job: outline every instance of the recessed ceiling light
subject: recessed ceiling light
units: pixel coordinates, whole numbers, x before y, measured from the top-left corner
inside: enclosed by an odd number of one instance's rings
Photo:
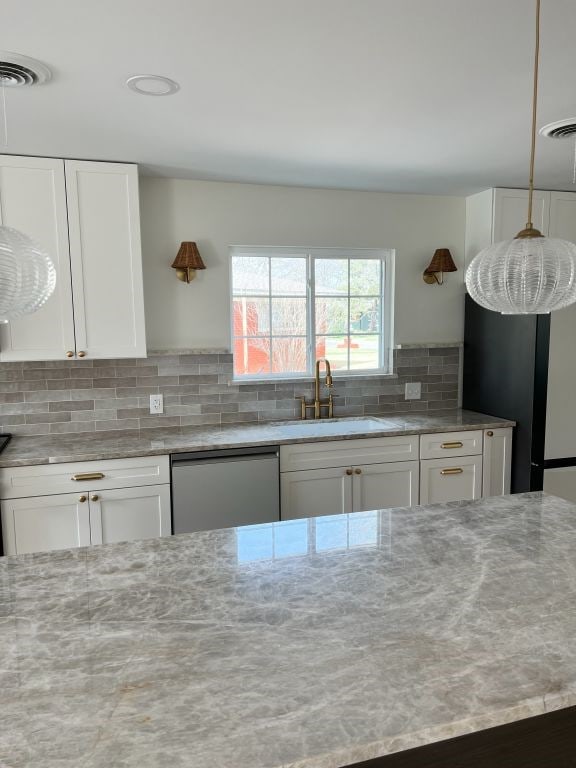
[[[156,75],[150,75],[139,75],[133,76],[127,79],[126,84],[132,90],[140,94],[154,96],[161,96],[170,95],[176,93],[180,88],[179,84],[175,81],[167,77]]]

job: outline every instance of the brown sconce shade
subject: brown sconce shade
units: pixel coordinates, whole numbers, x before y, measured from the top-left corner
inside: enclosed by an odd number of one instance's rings
[[[423,274],[424,281],[428,284],[443,284],[443,272],[455,272],[457,269],[449,249],[445,248],[441,248],[436,250],[429,265],[425,270]],[[440,273],[440,279],[437,278]]]
[[[196,277],[196,270],[202,270],[206,268],[197,247],[196,242],[182,242],[175,260],[171,265],[176,271],[176,275],[178,279],[188,283]]]

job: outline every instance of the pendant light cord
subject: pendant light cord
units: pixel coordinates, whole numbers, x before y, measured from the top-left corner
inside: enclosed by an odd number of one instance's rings
[[[532,217],[534,182],[535,149],[536,139],[537,115],[538,83],[539,61],[540,37],[540,10],[541,0],[536,0],[535,48],[534,61],[533,95],[532,114],[531,143],[529,181],[528,214],[528,218],[527,229],[533,229]]]

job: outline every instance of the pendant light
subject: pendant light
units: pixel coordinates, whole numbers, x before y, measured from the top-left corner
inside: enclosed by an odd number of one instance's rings
[[[56,272],[52,261],[46,252],[27,235],[10,227],[0,225],[0,323],[5,323],[40,309],[54,291],[56,282]],[[5,97],[5,89],[42,84],[49,81],[51,76],[50,70],[42,63],[28,57],[10,52],[0,51],[0,85],[1,104],[0,124],[3,144],[7,145],[7,119]]]
[[[485,308],[507,314],[535,314],[546,313],[570,305],[576,301],[576,245],[564,240],[545,237],[534,227],[532,221],[538,80],[540,21],[540,0],[536,0],[536,17],[530,163],[529,178],[528,211],[526,228],[519,232],[513,240],[498,242],[481,251],[471,262],[466,272],[466,286],[472,299]]]

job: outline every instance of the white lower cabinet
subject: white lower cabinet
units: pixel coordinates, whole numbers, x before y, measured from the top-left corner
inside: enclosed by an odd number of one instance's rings
[[[425,434],[420,437],[402,436],[334,441],[281,446],[281,520],[414,505],[478,499],[483,496],[500,495],[510,492],[510,479],[512,428],[507,427],[490,430],[474,430]]]
[[[347,473],[347,469],[351,472],[350,468],[336,468],[305,470],[282,473],[281,478],[281,519],[285,520],[349,512],[352,511],[352,475]]]
[[[0,481],[2,532],[4,554],[11,555],[150,538],[171,535],[171,503],[168,455],[134,458],[9,468],[0,470]]]
[[[5,555],[11,555],[71,548],[99,544],[154,538],[171,534],[170,495],[170,485],[115,489],[95,492],[91,491],[5,500],[2,504],[2,529]]]
[[[74,494],[61,494],[50,496],[10,499],[2,502],[2,527],[4,554],[10,555],[88,546],[91,542],[89,506],[85,497]]]
[[[510,494],[511,485],[512,427],[484,431],[484,439],[482,497]]]
[[[104,491],[90,495],[89,499],[91,544],[106,544],[116,542],[154,538],[171,535],[170,504],[170,485],[159,485],[139,488],[129,488]]]
[[[400,506],[410,506],[418,504],[419,494],[419,461],[406,461],[367,465],[353,468],[352,511],[356,512]]]
[[[479,499],[482,495],[482,455],[443,459],[428,459],[420,462],[420,504],[442,503],[451,501]]]

